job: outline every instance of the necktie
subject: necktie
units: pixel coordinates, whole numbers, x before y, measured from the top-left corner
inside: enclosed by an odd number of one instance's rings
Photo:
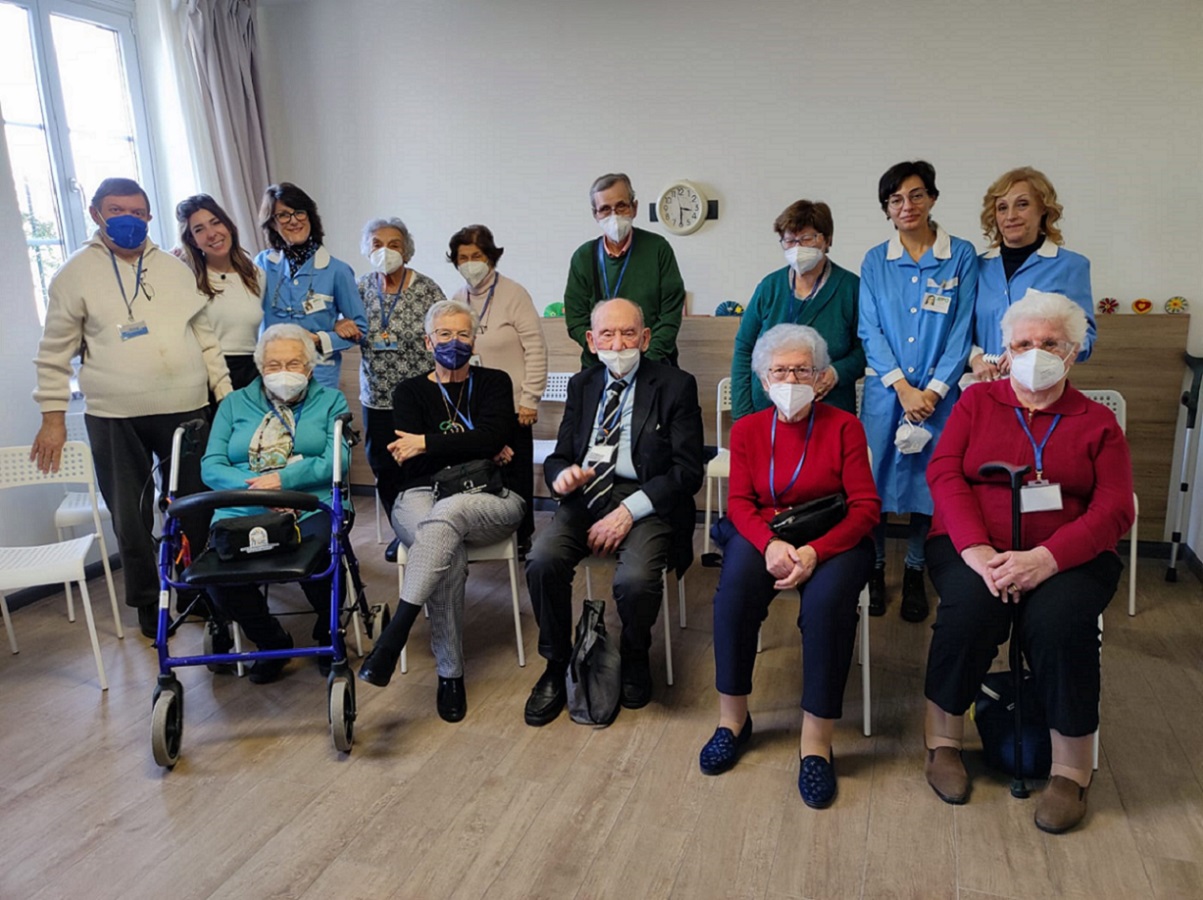
[[[588,509],[598,517],[604,514],[614,484],[618,445],[621,431],[621,410],[620,405],[622,394],[627,385],[623,379],[613,381],[608,387],[606,402],[598,431],[595,437],[594,446],[610,446],[614,447],[609,460],[600,462],[594,466],[595,472],[594,478],[585,486],[584,491]]]

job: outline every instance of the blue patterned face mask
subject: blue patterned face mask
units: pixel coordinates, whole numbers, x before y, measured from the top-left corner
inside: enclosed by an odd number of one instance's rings
[[[473,345],[458,339],[453,339],[442,343],[435,344],[433,351],[435,359],[440,365],[449,370],[456,370],[467,364],[473,355]]]
[[[107,235],[118,247],[128,250],[138,249],[145,242],[148,232],[148,222],[138,217],[130,215],[112,216],[104,222],[104,230]]]

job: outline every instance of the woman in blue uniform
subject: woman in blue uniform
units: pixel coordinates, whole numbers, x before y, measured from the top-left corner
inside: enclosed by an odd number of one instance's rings
[[[1001,343],[1001,322],[1005,311],[1032,289],[1067,296],[1085,310],[1088,331],[1076,360],[1082,362],[1090,357],[1096,333],[1088,258],[1063,248],[1062,234],[1056,224],[1064,213],[1054,187],[1043,173],[1031,167],[1021,167],[1005,173],[989,187],[984,197],[981,218],[983,231],[991,245],[979,258],[979,278],[970,362],[975,378],[984,382],[1008,375],[1008,358]],[[998,364],[986,360],[990,354],[1003,356]]]
[[[859,332],[867,361],[862,416],[871,453],[876,484],[882,503],[882,522],[876,530],[876,564],[870,580],[870,614],[881,615],[885,609],[885,525],[888,513],[909,514],[910,522],[903,585],[902,618],[914,622],[924,621],[930,611],[924,585],[924,547],[932,511],[932,500],[925,479],[925,469],[938,436],[959,394],[958,382],[967,364],[978,273],[976,254],[969,242],[949,236],[930,216],[939,194],[932,165],[923,160],[896,164],[881,177],[878,190],[881,207],[898,232],[893,238],[867,252],[861,267]]]
[[[308,331],[319,354],[319,360],[314,370],[314,378],[324,386],[338,390],[342,350],[354,345],[367,330],[366,316],[351,266],[330,256],[323,246],[324,233],[316,205],[306,193],[294,184],[284,182],[267,188],[260,209],[260,225],[271,249],[261,252],[254,262],[266,272],[267,282],[263,297],[264,314],[263,329],[275,324],[296,324]]]

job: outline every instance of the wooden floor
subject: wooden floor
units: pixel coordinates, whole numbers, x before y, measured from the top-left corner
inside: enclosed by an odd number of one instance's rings
[[[111,690],[100,693],[83,623],[67,624],[61,595],[15,613],[20,655],[0,654],[0,898],[559,898],[1052,898],[1203,897],[1203,589],[1189,573],[1175,586],[1163,582],[1164,562],[1140,564],[1139,614],[1129,620],[1118,597],[1105,617],[1102,754],[1084,828],[1056,838],[1032,826],[1035,799],[1014,801],[1004,778],[984,770],[976,753],[967,754],[974,785],[970,804],[956,808],[941,803],[924,782],[921,758],[921,677],[929,630],[900,621],[895,600],[886,617],[872,620],[873,738],[861,736],[860,681],[854,670],[834,747],[840,792],[833,808],[818,813],[803,806],[796,789],[799,669],[795,600],[783,595],[771,610],[751,704],[757,735],[737,768],[718,778],[700,775],[696,754],[715,726],[710,604],[717,572],[696,567],[688,574],[689,628],[672,627],[677,684],[665,688],[658,641],[653,654],[655,701],[596,732],[562,718],[540,730],[523,724],[522,703],[542,669],[527,599],[522,602],[528,666],[517,668],[504,568],[480,563],[470,577],[466,633],[468,716],[455,726],[437,718],[427,624],[418,622],[408,671],[385,690],[362,686],[355,749],[344,757],[331,747],[323,684],[313,663],[292,661],[283,680],[267,687],[193,668],[179,670],[186,692],[183,756],[175,771],[160,770],[151,759],[149,722],[157,659],[126,609],[127,639],[116,640],[99,580],[92,585]],[[392,599],[395,581],[366,514],[355,531],[373,600]],[[173,653],[200,646],[201,626],[189,624],[172,640]],[[280,604],[299,611],[305,603],[292,587]],[[297,636],[308,635],[308,618],[288,622]]]

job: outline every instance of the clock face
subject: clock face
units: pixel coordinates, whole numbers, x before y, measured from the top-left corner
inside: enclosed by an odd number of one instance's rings
[[[657,214],[659,219],[670,232],[682,235],[691,233],[699,229],[707,217],[707,199],[697,187],[686,181],[678,181],[668,187],[661,195],[657,202]]]

